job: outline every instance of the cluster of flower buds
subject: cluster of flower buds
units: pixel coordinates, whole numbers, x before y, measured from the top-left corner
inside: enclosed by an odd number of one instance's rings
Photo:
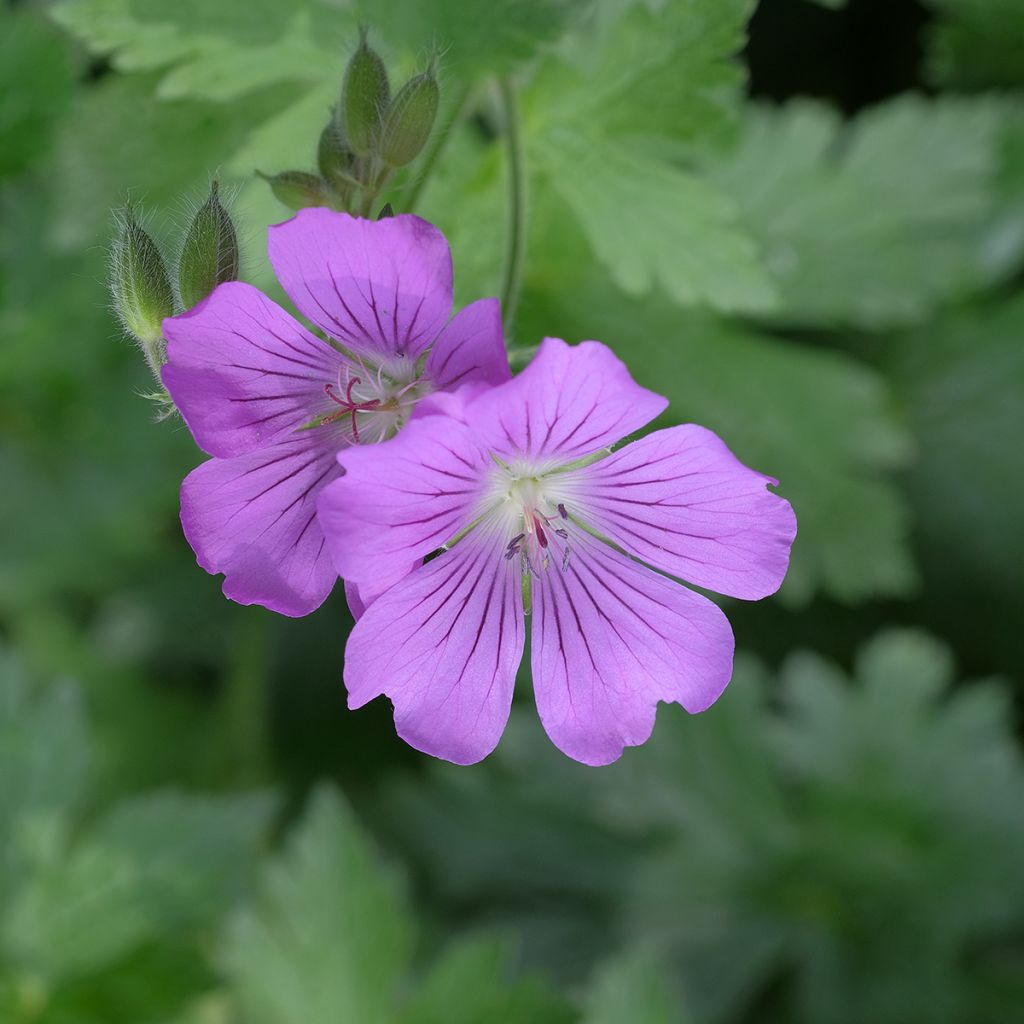
[[[129,203],[117,216],[117,228],[111,251],[110,285],[114,309],[126,332],[137,342],[157,380],[166,358],[163,320],[196,305],[210,294],[219,283],[238,279],[239,273],[239,244],[234,224],[220,197],[218,183],[213,181],[207,198],[196,211],[183,238],[175,260],[168,260],[155,240],[141,225],[133,205]],[[150,397],[171,409],[170,401],[162,388]]]
[[[369,46],[365,29],[346,68],[340,100],[320,136],[317,153],[318,173],[294,170],[263,176],[269,183],[276,197],[294,211],[312,205],[369,215],[378,194],[397,169],[410,164],[424,148],[433,129],[439,102],[439,87],[433,65],[410,79],[392,96],[386,67],[378,53]]]

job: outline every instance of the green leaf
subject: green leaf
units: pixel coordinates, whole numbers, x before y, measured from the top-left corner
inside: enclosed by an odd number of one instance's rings
[[[566,130],[558,136],[558,151],[544,153],[551,184],[575,215],[593,250],[614,282],[629,295],[645,295],[658,285],[678,305],[709,305],[724,311],[763,310],[772,306],[776,295],[761,266],[753,242],[738,229],[736,205],[713,185],[660,160],[618,146],[611,142],[574,137]]]
[[[73,979],[105,967],[147,944],[215,921],[245,890],[267,821],[269,806],[264,797],[226,796],[204,797],[170,793],[149,795],[118,804],[79,839],[38,864],[7,909],[2,928],[3,944],[10,959],[35,975],[52,981]]]
[[[1018,87],[1024,84],[1024,69],[1020,60],[1021,42],[1024,37],[1024,9],[1017,0],[927,0],[938,16],[936,23],[930,26],[927,64],[932,80],[941,85],[976,89]]]
[[[56,122],[70,101],[74,80],[69,48],[53,27],[47,25],[36,13],[6,5],[0,11],[0,93],[4,98],[0,106],[0,179],[20,171],[47,149]]]
[[[55,192],[54,241],[66,251],[80,252],[85,246],[94,246],[106,235],[110,209],[121,202],[126,192],[143,197],[148,208],[171,207],[189,188],[201,189],[205,199],[210,173],[246,140],[254,120],[268,117],[289,103],[290,95],[258,94],[247,101],[214,105],[200,102],[154,103],[150,95],[153,78],[110,76],[88,91],[79,93],[58,145],[52,172],[61,185]]]
[[[907,480],[924,580],[922,600],[928,619],[959,636],[991,664],[1017,666],[1024,655],[1024,638],[1017,626],[1024,616],[1024,601],[1019,568],[1024,562],[1024,543],[1018,509],[1024,506],[1024,475],[1020,472],[1019,438],[1024,435],[1024,408],[1019,398],[1024,391],[1024,299],[1018,296],[988,306],[968,307],[893,339],[887,351],[888,366],[918,453]]]
[[[705,166],[718,185],[732,193],[741,209],[741,223],[757,239],[783,299],[775,316],[785,323],[828,326],[844,324],[874,329],[919,322],[938,306],[1005,276],[1021,257],[1021,239],[997,266],[989,267],[979,251],[979,238],[998,211],[996,196],[1006,104],[996,100],[925,99],[908,95],[865,112],[846,128],[829,109],[800,100],[778,110],[755,109],[749,114],[740,143],[730,155],[713,157]]]
[[[946,696],[952,661],[943,645],[915,632],[888,632],[862,649],[853,686],[823,659],[802,653],[783,666],[781,712],[733,705],[733,685],[715,708],[693,722],[678,716],[659,723],[649,754],[665,771],[685,758],[690,770],[676,775],[681,812],[677,838],[637,872],[635,925],[682,964],[689,996],[707,1013],[724,1012],[726,1001],[789,973],[793,978],[782,1016],[797,1022],[899,1022],[914,1018],[948,1021],[977,1018],[978,964],[999,963],[999,938],[1024,924],[1023,882],[1012,866],[1024,853],[1024,815],[1016,794],[1024,780],[1024,766],[1005,722],[1006,694],[989,685],[965,688]],[[721,801],[722,776],[749,774],[706,722],[737,715],[738,733],[760,750],[763,774],[776,795],[768,802],[751,785],[746,801]],[[709,758],[705,771],[683,750],[695,745]]]
[[[621,0],[600,0],[585,23],[565,39],[554,55],[542,64],[523,99],[528,127],[537,137],[558,126],[589,126],[608,138],[677,140],[719,136],[735,123],[746,71],[740,61],[732,59],[746,43],[745,25],[755,6],[752,0],[692,0],[688,3],[651,4]]]
[[[167,69],[157,90],[162,97],[224,100],[233,99],[255,89],[288,81],[314,81],[324,74],[326,30],[334,40],[337,32],[355,27],[352,14],[311,0],[289,5],[260,0],[251,3],[225,2],[212,6],[192,0],[171,6],[153,0],[66,0],[53,6],[53,17],[97,54],[112,54],[114,66],[123,73]]]
[[[618,1024],[627,1020],[633,1024],[682,1024],[687,1018],[682,1014],[675,997],[653,957],[641,950],[632,952],[604,965],[595,978],[587,995],[583,1024]]]
[[[666,159],[686,139],[720,137],[733,122],[743,73],[729,58],[743,45],[743,26],[752,6],[747,0],[700,1],[670,5],[654,13],[643,5],[601,4],[586,31],[577,32],[541,69],[525,96],[527,151],[541,173],[541,191],[553,190],[577,218],[596,259],[604,265],[611,279],[628,294],[647,294],[656,286],[681,305],[707,305],[727,311],[766,310],[776,299],[754,245],[738,223],[737,208],[712,180],[703,180]]]
[[[361,22],[369,25],[393,46],[407,53],[422,55],[424,48],[435,47],[444,55],[442,84],[455,78],[471,79],[508,71],[530,59],[540,50],[553,43],[580,12],[587,10],[590,0],[490,0],[484,17],[473,17],[462,0],[419,0],[415,3],[380,3],[376,0],[359,0],[355,5]]]
[[[284,853],[264,872],[261,895],[255,905],[235,919],[221,959],[247,1020],[255,1024],[308,1024],[315,1021],[355,1021],[378,1024],[394,1019],[400,983],[408,966],[413,930],[399,886],[391,873],[377,862],[377,857],[348,808],[329,790],[321,790],[312,798],[303,823],[292,836]]]
[[[33,683],[13,655],[0,648],[0,832],[7,838],[15,837],[18,826],[38,822],[62,820],[75,809],[88,782],[92,757],[80,692],[77,686],[67,681],[44,685]],[[3,859],[12,852],[7,847],[0,855]]]
[[[538,979],[509,980],[510,955],[508,944],[500,939],[483,937],[466,939],[448,948],[433,966],[412,997],[400,1019],[403,1024],[479,1024],[484,1021],[505,1024],[569,1024],[576,1019],[567,1005],[546,985]]]
[[[941,576],[983,590],[998,592],[1011,601],[1019,591],[1024,544],[1018,512],[1024,502],[1024,478],[1019,470],[1018,439],[1024,435],[1024,410],[1019,399],[1024,385],[1024,351],[1020,343],[1024,328],[1024,298],[1018,297],[999,305],[964,310],[895,340],[889,361],[900,397],[905,405],[919,454],[909,481],[920,532]]]

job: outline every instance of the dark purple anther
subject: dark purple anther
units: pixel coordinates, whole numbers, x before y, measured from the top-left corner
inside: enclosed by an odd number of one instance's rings
[[[559,514],[563,520],[567,520],[568,516],[564,504],[560,503],[557,506],[557,510]]]

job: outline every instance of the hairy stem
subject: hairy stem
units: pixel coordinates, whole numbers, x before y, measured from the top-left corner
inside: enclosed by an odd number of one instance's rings
[[[514,84],[508,76],[498,78],[498,91],[503,115],[508,171],[508,218],[506,259],[502,303],[505,332],[507,338],[513,323],[521,285],[525,256],[527,205],[525,155],[521,131],[519,106]]]

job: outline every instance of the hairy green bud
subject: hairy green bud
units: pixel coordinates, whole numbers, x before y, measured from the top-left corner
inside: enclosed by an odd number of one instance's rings
[[[236,230],[226,209],[220,201],[218,184],[215,180],[211,185],[210,195],[196,213],[185,237],[180,256],[178,274],[179,295],[185,308],[191,308],[208,296],[220,283],[237,279],[239,270],[239,247]]]
[[[307,172],[292,170],[273,175],[267,175],[257,171],[258,175],[268,182],[276,198],[291,209],[296,210],[312,206],[331,206],[331,192],[326,182],[318,176]]]
[[[367,156],[374,150],[378,137],[383,114],[388,106],[390,94],[387,72],[382,59],[367,43],[367,33],[363,28],[359,45],[349,61],[344,76],[340,112],[345,135],[353,152],[360,156]]]
[[[155,374],[164,362],[163,319],[174,314],[174,300],[170,277],[161,250],[149,235],[139,224],[132,209],[129,205],[117,217],[117,229],[111,251],[110,286],[115,310],[126,331],[135,337]]]
[[[385,116],[379,153],[382,160],[391,167],[401,167],[411,162],[425,146],[433,127],[439,103],[439,86],[432,68],[409,80],[396,95]]]
[[[354,189],[359,184],[354,175],[354,167],[355,155],[348,146],[339,126],[333,119],[322,131],[318,143],[317,161],[321,176],[336,192],[344,205],[348,204]]]

